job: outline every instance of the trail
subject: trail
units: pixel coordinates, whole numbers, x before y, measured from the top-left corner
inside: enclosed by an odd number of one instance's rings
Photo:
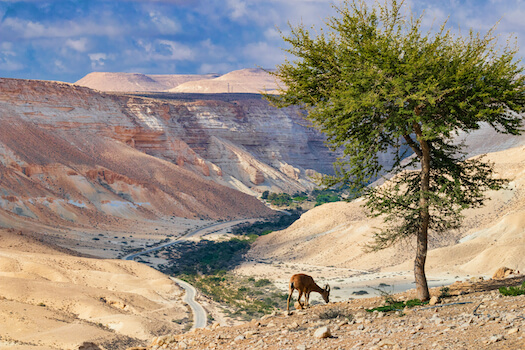
[[[228,228],[243,222],[253,222],[261,219],[245,219],[241,220],[237,220],[217,223],[198,229],[170,242],[122,257],[123,260],[133,260],[138,256],[162,249],[169,246],[174,245],[187,240],[191,237],[199,236],[203,236],[212,232],[223,229]],[[195,299],[198,291],[190,284],[177,278],[169,277],[187,292],[183,300],[188,304],[192,311],[193,315],[193,324],[192,328],[202,328],[206,327],[207,321],[207,315],[205,310],[202,305],[198,303]]]

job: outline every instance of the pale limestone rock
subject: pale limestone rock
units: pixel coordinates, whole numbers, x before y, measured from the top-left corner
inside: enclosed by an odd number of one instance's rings
[[[331,337],[331,334],[330,329],[328,326],[324,326],[319,328],[314,332],[314,337],[319,339]]]

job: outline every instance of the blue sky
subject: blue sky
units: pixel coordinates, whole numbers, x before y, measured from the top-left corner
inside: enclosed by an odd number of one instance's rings
[[[225,73],[236,69],[260,67],[272,68],[286,57],[281,49],[284,44],[275,27],[287,31],[288,23],[320,26],[325,18],[335,13],[330,4],[341,4],[340,0],[100,0],[24,1],[0,0],[0,77],[54,80],[73,82],[94,71],[121,72],[135,72],[153,74]],[[405,0],[416,13],[426,10],[425,25],[430,26],[432,22],[440,24],[450,15],[449,24],[466,32],[470,28],[484,32],[499,20],[498,32],[504,36],[514,33],[521,48],[520,57],[525,57],[525,0]]]

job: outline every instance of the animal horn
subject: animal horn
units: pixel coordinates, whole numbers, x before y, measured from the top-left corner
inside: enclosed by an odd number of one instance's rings
[[[325,286],[325,290],[329,292],[330,290],[330,286],[328,284]]]

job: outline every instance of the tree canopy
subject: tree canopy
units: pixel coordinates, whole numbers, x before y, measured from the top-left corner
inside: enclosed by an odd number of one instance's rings
[[[482,158],[464,159],[463,146],[454,140],[458,131],[468,132],[479,129],[484,122],[499,132],[515,135],[520,134],[523,120],[519,113],[525,111],[525,79],[521,63],[517,58],[518,49],[509,43],[500,46],[493,29],[482,35],[471,30],[467,35],[456,35],[443,24],[435,30],[422,31],[422,17],[406,16],[402,2],[395,1],[370,7],[363,1],[346,1],[337,9],[337,16],[328,19],[325,27],[318,30],[291,26],[291,34],[283,37],[289,48],[285,50],[296,59],[282,63],[273,74],[284,83],[279,95],[267,96],[276,106],[301,105],[307,112],[307,118],[324,133],[332,149],[342,149],[344,154],[335,165],[335,175],[323,179],[326,186],[345,185],[366,195],[366,204],[372,215],[383,215],[389,228],[375,234],[372,249],[385,248],[406,237],[417,237],[416,258],[414,268],[418,297],[423,300],[430,298],[424,269],[428,243],[428,232],[442,232],[460,226],[461,210],[482,205],[485,199],[484,192],[489,189],[500,189],[505,181],[494,177],[492,165],[484,162]],[[387,173],[396,174],[386,185],[375,187],[367,186],[374,180]],[[386,156],[392,158],[388,167],[380,160]]]

